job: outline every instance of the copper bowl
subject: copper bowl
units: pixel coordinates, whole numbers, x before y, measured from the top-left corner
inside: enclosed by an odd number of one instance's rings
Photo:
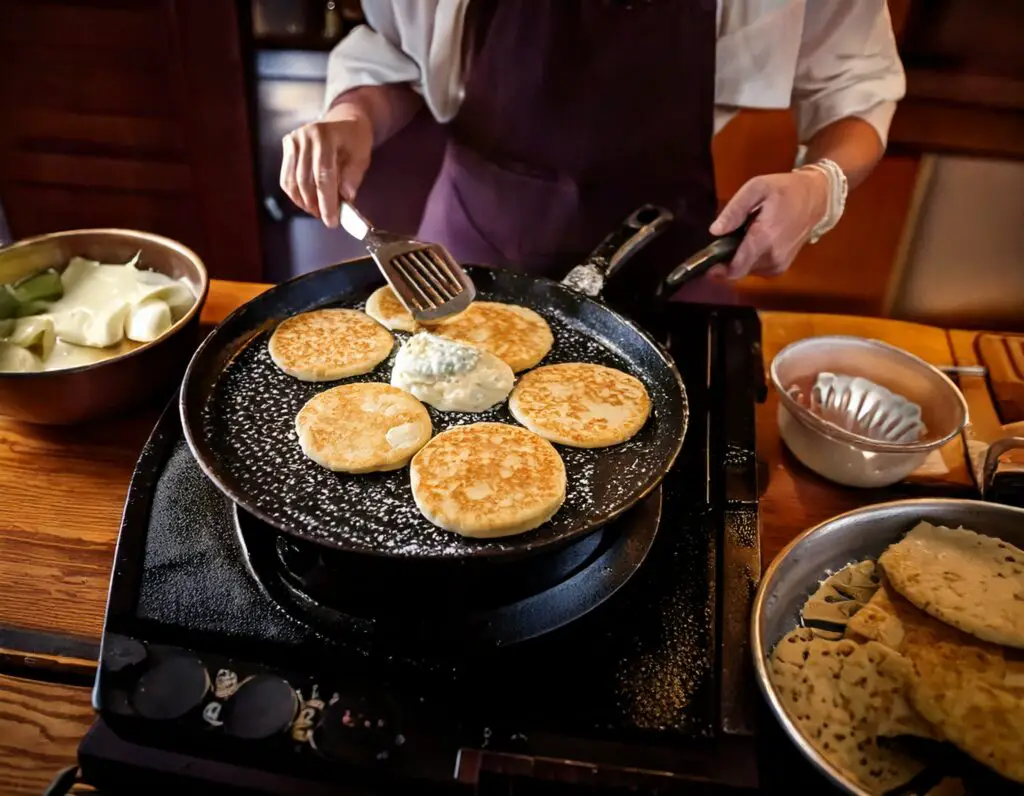
[[[132,350],[92,364],[60,370],[26,373],[0,373],[0,416],[38,424],[65,425],[79,423],[131,408],[167,392],[180,378],[198,342],[200,312],[208,294],[209,280],[205,265],[195,253],[178,242],[151,233],[119,229],[85,229],[52,233],[22,240],[0,250],[0,284],[7,284],[50,268],[61,271],[75,255],[107,263],[126,263],[140,250],[143,267],[186,281],[198,299],[191,308],[165,335]]]

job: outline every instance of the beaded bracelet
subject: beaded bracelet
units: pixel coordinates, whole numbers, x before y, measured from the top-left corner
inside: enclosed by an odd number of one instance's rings
[[[801,165],[797,170],[804,169],[813,169],[822,173],[826,176],[829,184],[829,195],[828,208],[824,217],[813,229],[809,241],[815,243],[838,223],[844,211],[848,192],[848,182],[846,176],[840,166],[831,159],[821,159],[814,162]]]

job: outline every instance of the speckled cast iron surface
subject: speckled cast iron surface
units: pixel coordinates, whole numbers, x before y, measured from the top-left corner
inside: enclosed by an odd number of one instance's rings
[[[360,552],[403,557],[459,558],[526,554],[583,535],[622,513],[657,485],[679,452],[687,421],[687,398],[675,367],[647,335],[610,310],[555,283],[515,273],[469,267],[481,300],[506,301],[528,307],[544,315],[554,334],[554,348],[541,364],[575,361],[594,362],[626,370],[644,382],[653,402],[652,416],[638,435],[624,445],[596,450],[558,448],[567,468],[567,499],[552,521],[530,533],[493,541],[468,540],[437,528],[421,516],[413,501],[407,468],[390,473],[363,475],[333,474],[302,455],[294,430],[294,417],[310,396],[349,381],[389,381],[394,354],[370,375],[310,385],[288,377],[272,364],[266,344],[276,324],[294,314],[323,306],[362,307],[368,294],[382,281],[374,265],[362,262],[331,267],[285,283],[254,299],[226,320],[205,342],[191,363],[182,390],[182,418],[193,453],[214,482],[245,509],[282,531],[329,546]],[[459,424],[483,421],[516,423],[505,406],[480,414],[442,413],[428,407],[436,433]],[[405,335],[397,334],[395,352]]]

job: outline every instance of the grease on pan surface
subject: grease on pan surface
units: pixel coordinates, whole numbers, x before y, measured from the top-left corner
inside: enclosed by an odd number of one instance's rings
[[[303,455],[294,433],[295,416],[311,396],[332,385],[304,383],[291,378],[275,367],[267,352],[267,332],[256,335],[221,375],[203,412],[204,431],[215,451],[221,479],[248,499],[250,507],[281,528],[301,527],[304,535],[353,550],[399,556],[462,557],[509,549],[520,550],[606,520],[608,514],[633,503],[664,471],[663,440],[679,433],[658,409],[670,399],[666,384],[651,382],[617,352],[597,341],[580,321],[549,310],[531,297],[521,303],[541,313],[552,329],[554,345],[542,364],[585,361],[621,369],[643,380],[655,409],[642,432],[623,445],[597,450],[560,448],[567,475],[566,503],[549,523],[521,536],[485,541],[466,539],[434,526],[418,511],[411,493],[408,468],[388,473],[352,476],[326,471]],[[514,422],[505,403],[484,413],[442,413],[428,406],[435,433],[472,422]],[[369,381],[389,382],[395,353],[370,373],[337,383]],[[495,300],[499,297],[480,291],[480,300]],[[356,298],[339,306],[362,307]]]

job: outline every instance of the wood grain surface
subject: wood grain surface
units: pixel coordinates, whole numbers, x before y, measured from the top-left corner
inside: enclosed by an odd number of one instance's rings
[[[75,764],[77,745],[94,719],[89,689],[56,685],[0,675],[0,793],[4,796],[38,795],[42,793],[60,770]]]
[[[0,419],[0,625],[47,630],[97,639],[101,632],[111,563],[127,489],[136,460],[158,416],[160,406],[148,406],[124,417],[69,428],[36,426]],[[215,283],[203,311],[203,324],[212,325],[267,286],[243,283]]]
[[[72,429],[34,427],[0,419],[0,627],[36,628],[95,640],[101,630],[107,584],[123,501],[136,458],[160,407],[147,407],[129,416]],[[958,441],[946,447],[939,469],[920,474],[899,489],[862,491],[837,487],[810,473],[783,450],[776,429],[776,400],[770,390],[768,402],[758,408],[758,443],[766,477],[761,512],[763,556],[767,562],[797,533],[842,511],[905,494],[945,494],[965,492],[969,484]],[[0,676],[0,794],[38,793],[59,769],[73,762],[75,746],[92,720],[88,690]],[[881,339],[904,348],[939,366],[953,363],[948,335],[941,330],[899,322],[821,315],[766,313],[762,315],[765,363],[785,345],[803,337],[825,334],[854,334]],[[266,286],[214,281],[203,315],[204,323],[213,324]],[[13,660],[10,649],[1,660]]]

